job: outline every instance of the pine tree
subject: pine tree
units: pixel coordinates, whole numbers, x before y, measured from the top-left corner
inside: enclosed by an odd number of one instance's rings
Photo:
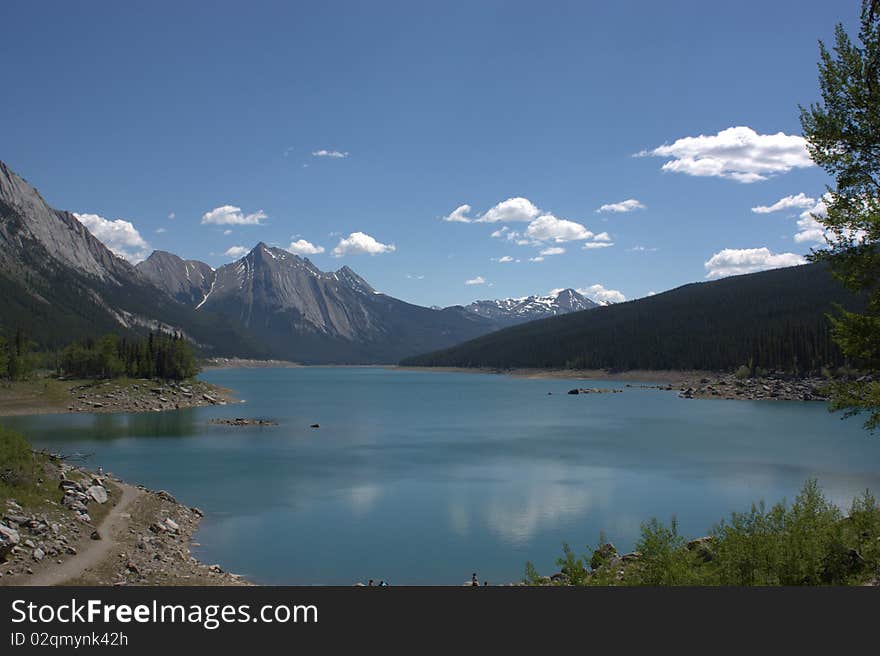
[[[835,187],[829,187],[824,199],[828,211],[814,214],[814,218],[825,227],[827,247],[812,253],[813,259],[828,259],[836,276],[851,289],[868,295],[867,310],[862,313],[840,311],[832,318],[834,338],[854,366],[870,373],[856,380],[836,384],[832,407],[851,415],[866,412],[869,416],[865,426],[872,430],[880,426],[880,381],[870,375],[880,370],[880,234],[880,0],[863,0],[858,44],[854,43],[840,24],[836,26],[834,47],[831,52],[820,42],[819,82],[823,101],[801,109],[801,122],[811,158],[835,179]]]

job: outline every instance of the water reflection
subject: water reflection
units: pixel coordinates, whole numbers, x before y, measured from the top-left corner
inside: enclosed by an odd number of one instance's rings
[[[458,583],[475,570],[492,581],[518,580],[527,559],[549,570],[563,540],[577,547],[593,544],[601,530],[623,551],[633,547],[642,520],[677,516],[684,535],[702,535],[731,510],[746,510],[752,501],[792,499],[808,477],[817,476],[831,499],[844,507],[867,486],[880,494],[880,443],[864,435],[857,422],[841,422],[816,404],[685,401],[665,392],[629,388],[616,395],[569,396],[567,381],[517,379],[488,375],[389,371],[379,369],[305,368],[298,369],[213,371],[206,378],[236,391],[248,404],[135,415],[59,415],[0,419],[28,435],[38,445],[65,452],[95,452],[91,464],[156,489],[170,489],[178,499],[208,512],[198,536],[199,556],[265,583],[351,583],[367,575],[407,583]],[[211,417],[276,417],[282,425],[271,429],[210,425]]]

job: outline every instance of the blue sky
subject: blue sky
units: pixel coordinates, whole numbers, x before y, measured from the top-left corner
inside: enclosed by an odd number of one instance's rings
[[[305,252],[325,271],[347,264],[385,293],[418,303],[443,305],[575,287],[609,299],[635,298],[710,277],[796,262],[822,235],[803,212],[816,211],[827,178],[804,155],[796,106],[817,100],[817,39],[828,41],[838,20],[854,32],[858,1],[664,2],[353,2],[77,3],[3,2],[2,82],[0,158],[39,188],[53,206],[77,212],[101,239],[132,259],[159,248],[217,266],[233,258],[224,254],[260,241]],[[597,209],[629,200],[644,206],[625,212]],[[755,212],[787,197],[778,211]]]

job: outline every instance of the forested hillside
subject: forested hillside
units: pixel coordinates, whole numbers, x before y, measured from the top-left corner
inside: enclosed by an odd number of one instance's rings
[[[860,307],[864,302],[847,291],[831,276],[825,264],[810,264],[689,285],[638,300],[534,322],[499,331],[450,348],[403,360],[403,365],[518,368],[729,370],[746,364],[767,369],[804,372],[843,364],[843,357],[831,338],[827,316],[837,302],[848,308]]]

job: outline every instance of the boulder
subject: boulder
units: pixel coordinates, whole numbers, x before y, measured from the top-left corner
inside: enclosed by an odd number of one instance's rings
[[[108,495],[106,489],[102,486],[98,485],[94,485],[88,488],[87,493],[92,499],[100,504],[106,503],[108,499]]]

